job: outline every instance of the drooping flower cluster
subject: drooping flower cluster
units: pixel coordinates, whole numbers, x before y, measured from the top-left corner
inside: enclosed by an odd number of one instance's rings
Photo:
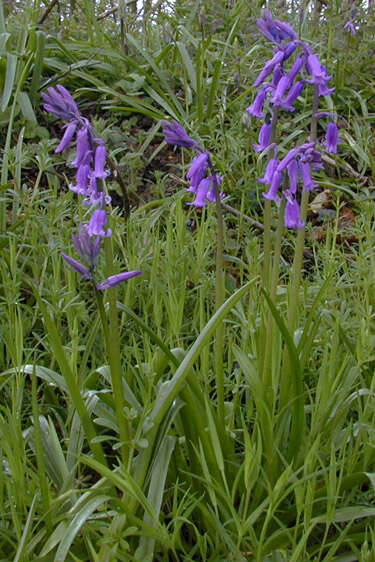
[[[297,195],[298,180],[302,180],[302,191],[316,187],[311,177],[311,171],[322,168],[321,155],[315,148],[315,142],[308,142],[292,149],[280,162],[277,157],[278,151],[277,144],[272,140],[273,132],[272,119],[276,111],[284,110],[295,112],[295,103],[307,84],[314,85],[318,96],[330,95],[334,88],[329,87],[328,83],[331,77],[317,55],[313,53],[311,46],[299,39],[294,29],[287,23],[273,18],[270,10],[265,10],[262,17],[256,20],[259,29],[275,46],[272,58],[266,62],[253,85],[259,89],[253,102],[247,109],[248,113],[265,121],[259,132],[258,142],[252,146],[256,152],[273,149],[274,157],[268,163],[265,176],[258,181],[271,185],[264,197],[277,201],[281,200],[278,190],[283,187],[281,195],[286,200],[285,223],[287,227],[301,228],[304,224],[300,217]],[[333,153],[337,152],[338,130],[336,123],[332,122],[327,127],[325,143],[326,150]],[[297,52],[292,63],[287,65],[288,60]]]
[[[190,185],[187,189],[188,192],[194,193],[195,199],[187,204],[199,207],[205,207],[207,202],[215,202],[218,193],[220,200],[226,195],[218,190],[223,178],[216,172],[212,163],[210,154],[193,139],[189,136],[184,128],[176,121],[162,121],[163,128],[163,132],[166,142],[172,145],[197,149],[198,155],[194,157],[187,173]]]
[[[85,196],[83,203],[94,208],[89,223],[79,226],[78,235],[72,235],[73,245],[87,266],[62,252],[62,257],[83,277],[95,282],[95,274],[101,242],[101,238],[112,236],[111,228],[105,229],[108,214],[104,208],[111,200],[110,196],[105,193],[101,182],[110,174],[105,168],[107,153],[104,140],[95,136],[92,125],[89,120],[81,115],[74,99],[68,90],[61,85],[57,85],[56,88],[51,87],[42,96],[45,102],[44,109],[56,115],[67,122],[64,134],[55,152],[59,153],[63,151],[70,145],[76,143],[76,157],[70,164],[77,169],[75,184],[70,184],[69,188],[76,193]],[[127,279],[140,274],[140,269],[111,276],[95,285],[98,290],[103,290],[114,286]]]

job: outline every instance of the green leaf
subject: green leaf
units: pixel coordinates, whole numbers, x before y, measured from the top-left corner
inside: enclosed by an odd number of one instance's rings
[[[15,81],[15,77],[18,59],[18,57],[11,53],[7,53],[6,62],[6,72],[4,89],[2,95],[1,103],[0,108],[3,113],[8,105],[13,89]]]
[[[55,562],[64,562],[69,552],[69,550],[77,534],[90,516],[101,505],[111,499],[108,495],[99,495],[90,499],[75,515],[63,535],[56,553]]]

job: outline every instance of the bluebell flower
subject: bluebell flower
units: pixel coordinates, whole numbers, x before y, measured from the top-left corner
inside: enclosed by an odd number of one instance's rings
[[[171,122],[164,120],[162,122],[162,129],[165,139],[168,144],[186,147],[190,148],[198,146],[198,143],[188,135],[185,129],[178,122],[174,120]]]
[[[350,32],[353,36],[356,35],[356,31],[355,26],[353,22],[353,20],[350,20],[345,23],[344,28],[345,30],[350,31]]]
[[[255,20],[258,27],[265,37],[266,37],[276,44],[280,44],[285,39],[291,40],[295,40],[298,36],[291,25],[285,22],[272,18],[272,13],[268,10],[264,10],[261,18]]]
[[[272,125],[269,123],[264,123],[259,132],[258,138],[258,142],[257,144],[253,144],[254,151],[259,152],[263,150],[269,146],[270,144],[270,140],[272,129]]]
[[[339,141],[339,131],[338,127],[335,122],[330,122],[327,127],[325,143],[327,152],[335,154],[337,153],[337,149]]]

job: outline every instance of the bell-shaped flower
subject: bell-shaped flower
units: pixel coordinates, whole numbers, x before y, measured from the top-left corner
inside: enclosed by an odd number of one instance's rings
[[[90,166],[87,164],[83,164],[78,167],[76,178],[76,184],[70,184],[69,187],[73,192],[80,194],[87,194],[88,190],[90,171]]]
[[[254,116],[262,119],[265,117],[265,113],[262,111],[265,100],[268,92],[270,88],[269,85],[261,88],[258,92],[253,102],[246,110],[250,114]]]
[[[95,178],[101,179],[105,179],[110,173],[106,170],[104,168],[106,162],[107,152],[106,148],[104,144],[101,144],[96,147],[95,151],[94,162],[94,174]]]
[[[107,212],[103,209],[96,209],[93,213],[91,217],[90,221],[87,227],[87,231],[90,237],[91,236],[110,237],[112,234],[111,228],[110,230],[109,227],[106,233],[104,229],[107,221]]]
[[[325,140],[326,148],[327,152],[335,154],[337,153],[337,149],[339,141],[339,132],[338,127],[335,122],[330,122],[327,127],[326,136],[326,142]]]
[[[205,175],[207,169],[209,165],[209,156],[207,152],[202,152],[193,158],[188,171],[187,176],[190,181],[190,187],[189,191],[196,193],[201,182]]]
[[[274,70],[276,66],[284,60],[284,54],[282,51],[278,50],[272,59],[268,60],[261,71],[254,83],[253,86],[256,87],[262,84],[262,83],[269,74]]]
[[[171,122],[163,120],[161,125],[163,126],[162,131],[165,136],[165,141],[169,144],[179,146],[188,147],[197,147],[198,143],[188,135],[185,129],[178,122],[174,120]]]
[[[77,134],[77,149],[76,158],[71,162],[72,166],[77,168],[84,164],[90,164],[92,157],[92,147],[89,141],[89,132],[88,127],[85,126],[80,129]]]
[[[52,113],[65,120],[79,120],[81,117],[76,103],[68,90],[61,85],[57,85],[56,88],[50,87],[47,90],[48,94],[43,92],[42,96],[45,102],[44,109],[47,111]]]
[[[294,111],[295,109],[294,105],[293,104],[297,98],[302,92],[304,88],[304,82],[302,81],[296,81],[290,89],[287,95],[282,99],[280,104],[282,108],[290,111]]]
[[[208,178],[204,178],[200,182],[196,192],[196,196],[194,200],[190,202],[186,203],[189,205],[193,205],[197,207],[205,207],[206,205],[206,198],[210,188],[212,179]]]
[[[284,223],[287,228],[293,228],[300,229],[304,227],[304,222],[300,218],[300,210],[298,202],[287,190],[283,192],[284,197],[285,195],[286,202],[284,219]]]
[[[87,279],[93,279],[93,275],[92,274],[88,269],[87,267],[82,264],[77,260],[69,256],[63,252],[61,252],[61,255],[68,264],[83,277]]]
[[[99,290],[103,290],[114,287],[122,282],[139,275],[142,274],[142,270],[134,270],[132,271],[119,273],[111,276],[96,284],[96,288]]]
[[[95,238],[91,237],[88,231],[88,225],[81,225],[78,230],[78,235],[72,235],[73,244],[75,248],[80,255],[86,262],[90,267],[93,271],[96,267],[100,250],[100,243],[101,239],[99,235]]]
[[[289,180],[289,189],[288,191],[293,195],[295,195],[297,191],[298,181],[298,169],[299,167],[297,161],[294,159],[288,164],[287,169]]]
[[[256,23],[258,27],[262,34],[274,43],[279,44],[285,39],[293,40],[297,38],[297,34],[296,33],[291,25],[285,22],[272,18],[272,13],[268,10],[264,10],[261,18],[256,19]]]
[[[218,174],[214,174],[207,177],[210,181],[210,184],[211,188],[208,192],[206,196],[207,200],[210,202],[216,202],[216,194],[218,190],[218,188],[221,184],[222,182],[222,178],[223,177]],[[222,192],[219,192],[219,198],[222,199],[224,198],[226,194]]]
[[[318,56],[315,54],[311,54],[307,57],[307,61],[306,68],[308,73],[312,75],[312,79],[306,80],[306,82],[311,83],[318,86],[319,95],[330,95],[335,89],[336,87],[328,88],[328,82],[332,76],[328,75],[326,67],[320,63]]]
[[[278,83],[277,87],[272,98],[270,98],[270,104],[271,102],[274,106],[278,106],[282,105],[283,101],[283,97],[286,91],[289,87],[290,86],[288,76],[283,76]]]
[[[76,131],[78,122],[76,121],[70,121],[66,126],[65,132],[58,146],[55,150],[55,153],[59,153],[66,149],[72,140]]]
[[[281,185],[283,178],[283,173],[276,170],[273,175],[269,191],[265,193],[263,193],[263,197],[270,200],[277,202],[281,201],[281,199],[279,195],[278,196],[278,191]]]
[[[350,31],[350,32],[353,36],[356,35],[356,31],[355,26],[352,20],[350,20],[346,22],[344,26],[344,30]]]
[[[302,160],[299,164],[300,169],[301,173],[303,187],[303,191],[310,191],[316,188],[317,186],[311,176],[310,167],[308,163],[306,162],[302,162]]]
[[[263,150],[269,146],[270,144],[270,139],[272,130],[272,126],[270,123],[266,123],[264,124],[263,124],[259,132],[258,138],[258,142],[257,144],[253,144],[253,147],[255,152],[259,152]]]
[[[268,162],[266,168],[263,178],[257,178],[260,183],[268,184],[270,185],[272,181],[273,176],[279,164],[279,160],[275,158],[271,158]]]

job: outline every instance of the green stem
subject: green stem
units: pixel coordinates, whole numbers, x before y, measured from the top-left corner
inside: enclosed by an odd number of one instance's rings
[[[120,336],[116,298],[116,291],[112,288],[108,294],[108,306],[109,304],[108,319],[105,311],[102,293],[95,291],[104,335],[110,370],[116,416],[121,444],[121,450],[122,458],[125,468],[128,468],[129,459],[130,437],[130,430],[128,422],[125,415],[124,409],[126,405],[123,388],[120,346]],[[105,238],[106,273],[109,275],[113,262],[112,238]]]
[[[215,185],[216,189],[217,232],[216,267],[216,311],[220,308],[224,301],[224,262],[223,258],[224,238],[224,223],[220,197],[218,188]],[[221,321],[216,329],[215,352],[215,361],[216,381],[217,393],[218,419],[220,431],[225,432],[224,391],[224,377],[223,354],[224,330],[224,325]]]

